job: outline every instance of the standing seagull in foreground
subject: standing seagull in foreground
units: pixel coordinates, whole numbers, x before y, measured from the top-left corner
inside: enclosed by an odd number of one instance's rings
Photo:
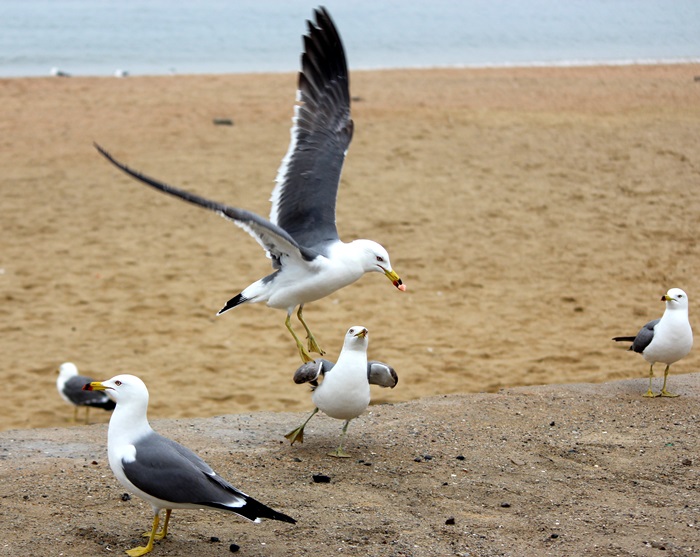
[[[57,381],[57,389],[60,395],[65,401],[74,406],[74,413],[73,422],[77,421],[78,411],[81,406],[85,407],[85,424],[88,424],[90,407],[95,407],[110,411],[115,408],[115,402],[104,393],[92,392],[87,392],[82,389],[85,384],[94,380],[90,377],[79,375],[78,370],[76,365],[70,362],[65,362],[59,366]]]
[[[613,337],[613,341],[628,341],[633,343],[629,349],[642,354],[645,360],[650,363],[649,380],[649,387],[645,397],[674,397],[679,396],[666,391],[666,384],[670,366],[687,355],[691,350],[693,342],[692,330],[688,318],[688,298],[685,292],[678,288],[671,288],[661,299],[667,305],[662,318],[648,322],[634,337]],[[655,395],[652,390],[653,366],[657,362],[666,363],[662,388],[659,394]]]
[[[393,368],[381,362],[367,362],[368,330],[361,326],[354,326],[347,331],[342,351],[335,365],[324,359],[304,364],[297,369],[294,376],[295,384],[310,382],[313,389],[312,400],[316,406],[314,410],[302,425],[285,435],[293,445],[295,441],[303,442],[303,433],[306,425],[319,409],[332,418],[344,420],[339,447],[328,455],[336,457],[350,457],[343,449],[343,443],[350,421],[363,413],[370,403],[370,383],[392,388],[398,383],[398,377]],[[322,374],[323,380],[319,386],[318,379]]]
[[[208,508],[232,512],[254,522],[267,518],[292,523],[296,522],[293,518],[272,509],[241,492],[217,474],[197,455],[185,447],[153,431],[147,419],[149,395],[146,385],[138,377],[131,375],[119,375],[107,381],[87,383],[83,388],[88,391],[107,391],[111,393],[117,404],[108,427],[108,456],[111,469],[121,484],[127,489],[151,504],[154,512],[152,530],[144,535],[150,537],[147,545],[127,550],[127,554],[133,557],[144,555],[152,550],[154,540],[165,539],[172,509],[197,509]],[[158,532],[160,509],[166,509],[165,519],[162,529]]]
[[[387,251],[375,241],[361,239],[346,243],[340,241],[336,225],[336,201],[342,166],[353,135],[353,122],[350,117],[349,78],[343,45],[331,18],[323,7],[315,11],[316,23],[308,22],[308,33],[304,37],[304,51],[302,55],[297,97],[300,104],[296,105],[288,151],[281,164],[271,198],[270,221],[250,212],[219,203],[168,185],[129,168],[115,159],[97,144],[98,151],[119,168],[133,177],[159,190],[218,213],[251,234],[266,251],[274,269],[273,273],[253,283],[227,302],[218,315],[246,302],[266,302],[269,307],[287,310],[286,326],[294,338],[303,362],[313,361],[290,325],[291,314],[298,307],[297,315],[307,334],[309,352],[323,353],[302,316],[304,304],[320,299],[356,281],[364,274],[372,271],[384,273],[398,289],[404,291],[406,287],[392,268]]]

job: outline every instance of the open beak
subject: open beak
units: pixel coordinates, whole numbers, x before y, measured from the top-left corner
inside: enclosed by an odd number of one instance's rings
[[[364,338],[367,336],[368,332],[369,331],[365,328],[363,328],[354,336]]]
[[[388,279],[392,281],[393,285],[401,291],[406,291],[406,286],[402,282],[401,278],[399,277],[397,273],[392,270],[383,269],[385,274]]]
[[[89,391],[105,391],[107,388],[100,382],[90,382],[92,383],[85,384],[82,389],[82,390]]]

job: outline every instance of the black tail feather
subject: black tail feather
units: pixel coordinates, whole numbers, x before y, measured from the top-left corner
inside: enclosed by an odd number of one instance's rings
[[[636,337],[634,336],[621,336],[619,337],[613,337],[612,340],[618,342],[624,341],[625,342],[634,342]]]
[[[229,300],[226,304],[216,315],[220,315],[229,310],[235,307],[248,301],[248,298],[245,298],[242,294],[238,294],[233,298]]]
[[[233,507],[213,502],[203,503],[203,506],[233,512],[249,520],[254,521],[261,519],[269,519],[296,524],[296,520],[285,514],[275,510],[248,496],[245,496],[246,503],[241,507]]]

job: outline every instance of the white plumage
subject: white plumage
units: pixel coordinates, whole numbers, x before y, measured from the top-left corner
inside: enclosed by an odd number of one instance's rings
[[[693,335],[688,316],[689,302],[687,294],[679,288],[671,288],[661,299],[667,305],[662,318],[648,322],[634,337],[613,337],[614,341],[632,341],[630,350],[641,353],[645,360],[650,363],[649,380],[649,387],[647,393],[643,396],[650,397],[658,396],[671,397],[679,396],[666,391],[666,384],[670,366],[684,357],[690,352],[693,344]],[[658,395],[654,394],[652,390],[653,366],[658,362],[666,364],[662,389]]]
[[[202,459],[184,446],[160,435],[151,428],[147,418],[149,395],[148,390],[142,380],[135,376],[124,374],[103,382],[93,382],[86,386],[86,390],[108,391],[118,403],[109,423],[108,436],[108,454],[110,466],[117,479],[128,490],[151,504],[154,512],[153,524],[147,545],[126,551],[130,556],[136,557],[152,551],[154,540],[166,537],[170,515],[173,509],[196,509],[207,508],[232,512],[257,523],[263,517],[295,524],[294,519],[270,508],[238,490],[221,477]],[[159,515],[161,509],[166,509],[165,521],[162,530],[158,533]]]
[[[359,416],[366,410],[370,402],[370,383],[392,388],[398,383],[398,377],[392,367],[380,362],[367,362],[368,332],[364,326],[353,326],[346,333],[342,350],[335,364],[327,360],[305,363],[295,371],[294,380],[297,384],[309,382],[313,389],[312,400],[316,407],[312,413],[303,424],[285,436],[293,445],[295,441],[303,442],[304,429],[309,420],[320,410],[332,418],[345,421],[342,431],[339,447],[329,456],[344,457],[350,456],[343,449],[343,442],[350,421]],[[318,383],[320,376],[324,376],[322,382]]]

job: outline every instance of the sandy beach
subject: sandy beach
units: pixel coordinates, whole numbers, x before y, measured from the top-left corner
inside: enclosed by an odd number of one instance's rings
[[[691,323],[695,326],[700,266],[698,235],[699,197],[700,65],[633,66],[352,72],[354,137],[346,162],[338,200],[338,226],[342,239],[371,238],[385,245],[409,291],[398,293],[382,275],[373,275],[305,308],[305,318],[332,360],[338,355],[346,328],[359,323],[370,329],[370,357],[393,364],[401,378],[396,389],[374,389],[372,411],[351,427],[350,446],[358,460],[337,463],[326,458],[341,424],[321,417],[303,448],[289,447],[280,436],[312,408],[308,388],[290,380],[300,361],[281,312],[256,303],[214,317],[228,299],[270,270],[263,251],[245,232],[215,215],[153,191],[120,174],[94,151],[95,140],[133,168],[204,196],[267,215],[274,176],[288,145],[296,76],[292,74],[0,80],[0,164],[3,170],[0,215],[0,470],[2,477],[2,555],[94,555],[130,547],[136,532],[149,525],[147,506],[135,500],[124,506],[104,454],[108,413],[93,411],[91,427],[71,424],[72,411],[54,388],[58,364],[72,360],[82,373],[101,380],[123,372],[138,374],[151,389],[150,417],[167,433],[197,449],[236,484],[300,520],[297,528],[268,523],[255,527],[219,514],[180,513],[171,539],[156,547],[159,555],[222,555],[235,540],[247,555],[318,555],[339,550],[352,555],[659,555],[689,555],[698,553],[698,350],[673,366],[668,386],[680,399],[645,400],[647,362],[610,338],[633,333],[663,312],[662,293],[679,286],[689,294]],[[309,481],[316,471],[330,474],[332,492]],[[233,126],[213,125],[218,117],[232,119]],[[209,535],[232,541],[214,545]]]
[[[377,406],[350,425],[347,446],[352,458],[339,460],[325,455],[336,446],[341,422],[319,415],[308,424],[304,445],[290,446],[281,435],[302,421],[304,414],[283,412],[228,415],[204,419],[154,420],[154,428],[197,451],[222,475],[248,493],[297,519],[297,525],[268,521],[256,525],[215,511],[173,511],[168,539],[156,543],[152,556],[226,557],[233,543],[241,549],[235,554],[249,557],[343,555],[381,557],[667,556],[686,557],[700,554],[699,459],[700,373],[676,376],[679,399],[641,399],[644,380],[518,388],[491,393],[441,396]],[[151,507],[137,498],[123,500],[124,491],[108,468],[105,424],[0,432],[0,556],[81,556],[124,555],[123,550],[140,545],[139,534],[151,526]],[[329,483],[315,483],[313,475],[327,476]],[[152,393],[153,403],[167,395]]]
[[[370,357],[391,363],[401,376],[398,388],[375,392],[376,402],[397,402],[435,394],[496,391],[503,387],[645,377],[646,362],[610,340],[613,335],[631,334],[664,311],[660,296],[673,286],[688,291],[693,322],[700,264],[697,239],[699,162],[696,148],[700,121],[700,65],[356,72],[351,75],[355,137],[347,158],[338,200],[338,226],[342,238],[370,237],[386,246],[409,291],[400,294],[385,278],[374,274],[306,308],[305,316],[331,360],[338,355],[346,328],[359,323],[370,330]],[[181,418],[258,411],[301,411],[310,408],[308,392],[290,381],[299,359],[284,323],[284,312],[250,304],[215,318],[215,314],[232,295],[269,272],[269,262],[255,241],[231,223],[214,214],[155,192],[121,174],[97,154],[91,143],[96,140],[131,167],[211,198],[267,215],[274,177],[288,144],[296,75],[254,75],[0,80],[0,130],[3,202],[0,207],[0,325],[1,429],[64,426],[72,413],[52,387],[57,366],[72,360],[81,372],[101,380],[128,371],[169,394],[151,407],[152,417]],[[697,371],[697,357],[694,353],[673,367],[673,374]],[[214,126],[214,118],[231,118],[233,126]]]

